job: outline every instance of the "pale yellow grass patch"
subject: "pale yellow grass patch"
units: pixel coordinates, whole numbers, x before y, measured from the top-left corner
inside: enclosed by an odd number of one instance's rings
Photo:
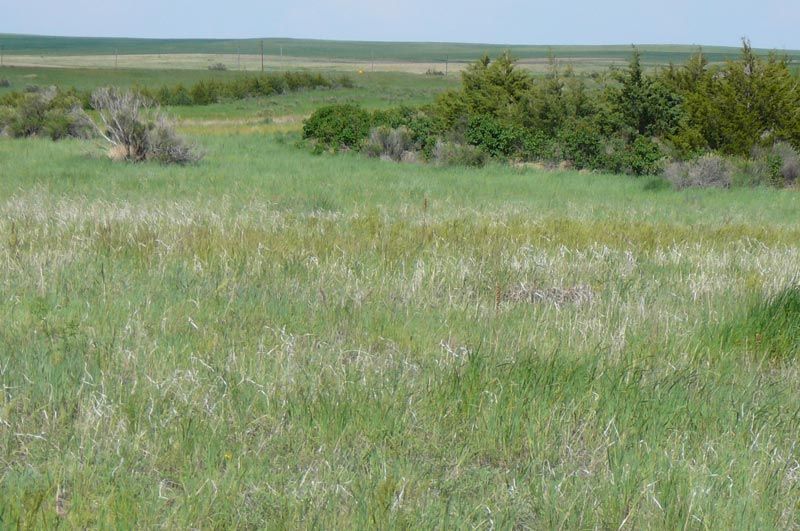
[[[210,66],[222,63],[231,71],[261,72],[261,56],[256,54],[238,56],[234,54],[132,54],[128,55],[96,54],[92,55],[16,55],[6,56],[5,64],[9,66],[31,67],[78,68],[134,68],[157,69],[206,69]],[[445,71],[445,62],[428,62],[377,60],[328,59],[308,57],[281,57],[277,55],[264,55],[264,68],[269,71],[304,68],[357,73],[384,72],[400,72],[424,74],[430,70]],[[602,70],[620,61],[588,57],[563,59],[558,62],[563,65],[571,64],[578,73]],[[544,72],[548,67],[548,59],[525,59],[518,62],[519,66],[532,72]],[[456,74],[462,71],[470,62],[449,62],[447,69],[450,74]]]

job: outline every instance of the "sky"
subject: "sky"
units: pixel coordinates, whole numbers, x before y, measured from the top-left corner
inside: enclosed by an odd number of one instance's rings
[[[355,0],[145,0],[0,0],[0,33],[16,33],[73,36],[180,38],[223,38],[284,37],[347,40],[459,42],[510,44],[693,44],[738,46],[742,37],[748,37],[756,48],[800,49],[800,0],[660,0],[549,0],[545,1],[499,0],[389,0],[379,1]]]

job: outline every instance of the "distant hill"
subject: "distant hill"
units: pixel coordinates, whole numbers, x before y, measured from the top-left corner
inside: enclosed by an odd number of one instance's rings
[[[499,45],[491,44],[334,41],[319,40],[263,38],[266,54],[277,55],[281,52],[287,57],[310,57],[331,60],[347,60],[364,61],[372,59],[387,61],[420,62],[434,62],[448,59],[455,62],[472,61],[486,53],[496,55],[509,48],[518,59],[544,59],[551,53],[558,58],[612,61],[623,61],[630,57],[631,45],[596,46]],[[0,45],[6,55],[66,55],[159,54],[260,54],[261,39],[157,39],[69,37],[0,34]],[[698,49],[698,45],[638,45],[645,62],[660,64],[683,61]],[[702,48],[711,62],[718,62],[734,57],[739,53],[738,48],[710,46]],[[800,50],[780,50],[795,61],[800,61]],[[758,50],[760,54],[770,50]]]

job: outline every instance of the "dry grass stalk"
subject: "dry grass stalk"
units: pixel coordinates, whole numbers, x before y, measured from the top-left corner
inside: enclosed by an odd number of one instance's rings
[[[570,304],[578,305],[590,302],[594,299],[595,295],[594,291],[587,285],[581,284],[567,288],[557,287],[543,288],[536,286],[529,286],[523,283],[505,292],[502,297],[502,300],[516,303],[524,302],[533,304],[546,303],[550,303],[558,307]]]

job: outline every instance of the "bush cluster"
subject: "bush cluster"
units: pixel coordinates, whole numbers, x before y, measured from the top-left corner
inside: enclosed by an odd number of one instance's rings
[[[0,101],[0,133],[13,137],[45,136],[54,140],[58,140],[69,137],[87,138],[92,133],[80,117],[78,112],[82,106],[82,102],[74,93],[58,91],[54,86],[46,89],[9,94]]]
[[[188,164],[199,160],[202,156],[196,148],[188,143],[176,133],[174,124],[153,105],[152,101],[133,91],[124,91],[114,88],[103,88],[95,90],[90,97],[90,108],[99,119],[99,124],[83,108],[83,102],[74,91],[63,92],[51,87],[12,94],[4,98],[0,107],[0,133],[15,137],[47,136],[54,140],[70,137],[81,138],[101,137],[110,144],[110,157],[134,162],[150,160],[173,164]]]
[[[345,75],[329,78],[322,75],[302,71],[251,76],[243,76],[228,80],[201,80],[188,87],[180,84],[153,89],[140,86],[134,87],[133,91],[154,103],[164,106],[181,106],[206,105],[228,100],[239,100],[254,97],[264,97],[313,89],[350,88],[354,86],[353,80]],[[73,89],[63,90],[52,87],[43,88],[33,84],[18,92],[12,92],[0,97],[0,107],[16,107],[25,94],[34,94],[44,91],[55,92],[58,99],[74,99],[84,110],[92,109],[92,92]]]
[[[94,128],[98,136],[107,141],[110,146],[110,156],[115,159],[137,162],[152,160],[167,164],[176,164],[183,165],[199,161],[203,156],[197,148],[191,145],[175,132],[174,123],[156,108],[151,108],[151,102],[137,93],[111,87],[96,89],[92,95],[92,105],[99,117],[99,123],[82,111],[83,122]]]
[[[665,178],[677,188],[682,189],[690,187],[720,187],[725,188],[730,187],[733,181],[735,166],[728,158],[710,153],[690,161],[677,161],[670,164],[666,169],[664,173]]]
[[[314,139],[319,146],[336,150],[343,148],[348,149],[360,148],[369,133],[372,118],[369,112],[355,105],[347,104],[337,104],[323,107],[314,112],[310,118],[305,121],[303,128],[303,136],[307,139]]]
[[[264,97],[310,89],[328,89],[342,87],[348,88],[353,86],[353,81],[345,75],[333,78],[304,71],[291,71],[278,74],[264,74],[256,76],[243,76],[228,80],[202,80],[188,87],[183,85],[165,86],[155,90],[144,87],[137,87],[136,90],[142,95],[162,105],[177,106],[206,105],[228,100],[239,100],[254,97]]]
[[[416,109],[406,107],[369,113],[351,105],[322,108],[305,123],[304,136],[324,148],[364,149],[371,155],[379,153],[396,160],[396,155],[384,148],[390,129],[404,128],[414,151],[429,161],[477,164],[489,159],[533,161],[582,169],[641,175],[664,175],[679,186],[729,186],[741,177],[755,184],[789,185],[796,182],[800,168],[796,150],[800,144],[800,85],[787,60],[774,54],[759,58],[745,40],[739,59],[711,67],[700,52],[683,66],[672,66],[654,73],[645,73],[636,49],[627,68],[587,81],[552,60],[545,76],[538,77],[518,68],[508,52],[494,60],[484,57],[463,71],[461,88],[441,94],[433,104]],[[341,127],[356,115],[358,127]],[[713,153],[735,158],[722,163]]]
[[[438,140],[435,146],[430,160],[437,165],[452,166],[462,166],[479,167],[484,165],[488,157],[485,151],[475,146],[448,141]]]
[[[794,185],[800,176],[800,154],[790,143],[780,141],[767,148],[759,147],[754,148],[752,155],[753,162],[751,166],[754,180],[757,184],[769,184],[779,187]]]
[[[392,128],[384,125],[377,127],[371,129],[367,140],[364,146],[364,150],[367,155],[373,157],[378,157],[399,162],[403,160],[404,155],[414,151],[415,145],[411,132],[406,126],[401,126],[397,128]]]

